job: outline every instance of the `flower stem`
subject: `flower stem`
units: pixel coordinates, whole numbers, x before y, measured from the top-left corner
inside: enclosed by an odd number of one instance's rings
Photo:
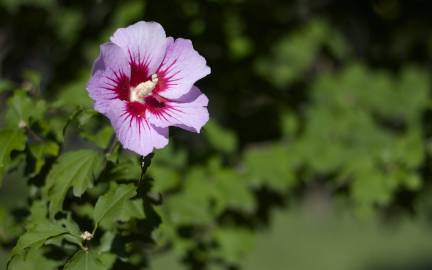
[[[140,178],[137,184],[138,188],[137,189],[137,197],[142,199],[143,207],[146,219],[143,221],[145,225],[149,232],[151,232],[155,229],[160,225],[162,221],[160,216],[156,211],[154,206],[162,204],[162,196],[163,195],[159,194],[159,200],[154,199],[150,192],[152,187],[153,181],[152,177],[146,177],[145,174],[147,170],[151,164],[152,159],[155,155],[152,153],[145,157],[140,157],[141,165],[141,173]]]

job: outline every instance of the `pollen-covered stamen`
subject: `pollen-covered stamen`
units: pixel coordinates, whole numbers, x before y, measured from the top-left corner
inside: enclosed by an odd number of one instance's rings
[[[151,79],[144,82],[142,82],[135,87],[131,87],[130,90],[130,101],[135,102],[142,102],[143,104],[145,97],[150,95],[153,90],[158,82],[158,78],[156,73],[151,76]]]

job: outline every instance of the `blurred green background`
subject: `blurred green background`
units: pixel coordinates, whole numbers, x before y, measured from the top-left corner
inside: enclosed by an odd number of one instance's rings
[[[432,2],[424,0],[378,0],[356,1],[330,0],[150,0],[146,1],[0,0],[0,126],[6,126],[14,110],[26,109],[27,114],[37,114],[38,103],[24,99],[15,90],[20,89],[40,98],[46,106],[62,112],[44,114],[43,121],[57,133],[77,107],[92,108],[85,89],[92,63],[99,53],[99,45],[107,41],[115,29],[142,20],[160,22],[169,36],[188,38],[207,60],[213,72],[197,84],[208,97],[211,119],[200,135],[171,128],[170,146],[157,152],[148,173],[155,178],[153,192],[163,194],[164,202],[157,209],[163,223],[152,233],[156,244],[147,252],[149,269],[211,269],[281,270],[290,269],[373,270],[432,269],[432,123],[431,118]],[[32,188],[26,181],[37,184],[37,174],[49,165],[42,162],[27,181],[28,169],[20,165],[21,159],[11,166],[0,191],[0,269],[4,269],[6,256],[22,231]],[[65,150],[106,145],[112,132],[106,119],[97,115],[93,123],[76,125],[66,138]],[[131,161],[129,155],[119,170],[119,179],[139,177],[139,166]],[[21,269],[49,269],[41,258],[38,265],[23,265]],[[117,269],[135,269],[117,265]]]

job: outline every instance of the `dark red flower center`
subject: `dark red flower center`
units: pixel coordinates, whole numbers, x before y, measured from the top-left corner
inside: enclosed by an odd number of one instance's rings
[[[142,59],[138,54],[133,56],[130,52],[130,58],[129,62],[130,68],[130,77],[121,71],[112,73],[114,74],[113,78],[109,78],[108,88],[116,93],[115,98],[126,101],[127,103],[126,110],[133,118],[140,119],[145,119],[147,112],[160,115],[167,106],[166,103],[166,99],[158,95],[160,91],[167,87],[166,81],[162,78],[158,78],[157,74],[149,74],[148,69],[148,60],[145,58]]]

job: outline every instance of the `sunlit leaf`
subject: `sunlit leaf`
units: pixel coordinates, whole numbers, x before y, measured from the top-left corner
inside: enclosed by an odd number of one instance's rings
[[[25,146],[26,139],[23,131],[19,129],[13,130],[0,130],[0,145],[1,143],[0,152],[0,185],[1,185],[5,172],[7,171],[8,167],[11,162],[11,155],[12,151],[16,150],[20,151],[24,150]]]
[[[6,120],[8,127],[12,128],[16,128],[24,126],[29,124],[30,120],[38,120],[42,118],[46,109],[46,105],[45,101],[41,100],[36,101],[30,98],[25,91],[16,91],[12,97],[8,99],[7,103],[8,105],[8,109],[6,113]]]

